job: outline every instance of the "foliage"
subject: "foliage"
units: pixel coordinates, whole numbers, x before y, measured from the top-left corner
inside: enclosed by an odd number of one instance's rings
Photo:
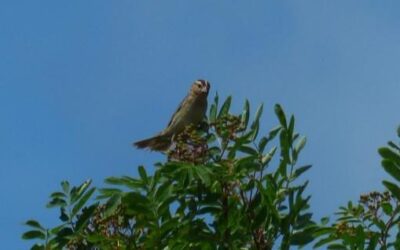
[[[340,207],[340,211],[337,213],[338,217],[334,223],[330,226],[326,226],[327,222],[327,218],[323,219],[321,227],[316,231],[315,236],[320,238],[314,247],[326,246],[330,249],[387,249],[389,248],[400,249],[400,232],[399,234],[400,219],[400,145],[389,140],[388,146],[380,148],[378,151],[382,158],[381,164],[384,169],[396,182],[384,180],[383,184],[387,190],[380,192],[373,192],[361,195],[357,205],[350,202],[344,207]],[[400,139],[400,125],[397,132]]]
[[[305,193],[308,182],[301,181],[300,176],[312,166],[297,166],[299,155],[306,143],[306,139],[295,131],[295,116],[287,117],[279,104],[274,107],[279,123],[264,136],[259,137],[261,115],[263,111],[262,104],[256,111],[250,124],[250,102],[245,102],[243,110],[238,116],[230,113],[231,97],[227,98],[220,107],[217,94],[209,110],[208,121],[201,129],[189,127],[176,138],[175,147],[167,153],[168,161],[156,164],[154,173],[150,174],[143,166],[138,166],[138,177],[125,176],[119,177],[110,177],[105,180],[107,186],[99,190],[96,202],[90,198],[96,189],[90,187],[90,180],[77,187],[70,188],[68,182],[62,182],[62,191],[53,193],[48,207],[59,207],[61,224],[53,229],[46,229],[33,219],[25,223],[32,229],[23,235],[23,239],[33,239],[37,242],[31,249],[223,249],[270,249],[279,245],[281,249],[287,249],[291,246],[303,246],[314,240],[314,232],[317,226],[312,220],[312,215],[309,210],[309,197]]]

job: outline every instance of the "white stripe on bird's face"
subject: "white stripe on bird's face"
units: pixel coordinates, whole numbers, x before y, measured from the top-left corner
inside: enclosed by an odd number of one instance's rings
[[[207,80],[203,80],[202,79],[195,81],[194,85],[198,86],[195,88],[197,89],[196,92],[205,93],[203,94],[208,94],[210,88],[210,84]]]

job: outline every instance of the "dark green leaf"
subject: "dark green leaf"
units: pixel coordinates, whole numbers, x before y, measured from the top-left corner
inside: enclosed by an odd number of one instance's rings
[[[95,198],[100,199],[108,198],[116,194],[120,194],[123,192],[119,189],[115,188],[104,188],[99,190],[100,194]]]
[[[229,95],[223,104],[218,115],[218,119],[220,119],[222,117],[227,115],[229,111],[231,105],[232,97],[230,96]]]
[[[385,171],[391,175],[394,178],[398,181],[400,181],[400,166],[396,165],[393,161],[388,159],[383,159],[381,163]]]
[[[329,222],[329,217],[324,217],[322,218],[321,219],[321,224],[324,225],[328,224]]]
[[[268,141],[269,141],[273,140],[280,131],[281,131],[282,127],[283,126],[279,125],[274,128],[272,129],[271,130],[268,135]]]
[[[391,141],[389,141],[388,144],[391,148],[397,150],[399,153],[400,151],[400,147],[393,142]]]
[[[261,104],[258,108],[256,112],[254,120],[251,126],[251,129],[253,129],[259,126],[259,121],[263,111],[263,104]]]
[[[148,177],[146,171],[143,166],[139,166],[138,171],[141,178],[144,183],[148,183]]]
[[[286,118],[285,114],[282,108],[279,104],[276,104],[275,107],[275,113],[277,116],[283,128],[287,129],[287,125]]]
[[[61,207],[60,210],[60,215],[59,217],[61,221],[65,222],[69,221],[70,218],[66,211],[65,207]]]
[[[308,170],[308,169],[312,167],[311,165],[305,165],[307,166],[303,166],[296,169],[293,175],[293,178],[297,178],[302,174]]]
[[[336,240],[337,239],[331,236],[324,238],[318,241],[313,247],[314,248],[318,248],[322,246],[327,244]],[[337,248],[340,249],[347,249],[345,248]]]
[[[61,184],[62,188],[64,192],[64,193],[68,194],[70,190],[70,186],[68,181],[62,181]]]
[[[257,149],[256,151],[254,148],[248,146],[242,145],[243,146],[239,146],[238,149],[241,152],[251,155],[258,155]]]
[[[394,197],[396,197],[397,200],[400,200],[400,188],[396,185],[395,184],[388,181],[385,181],[384,179],[383,184],[390,192],[391,192]]]
[[[53,199],[48,203],[46,207],[48,208],[57,207],[63,207],[67,206],[67,202],[63,199],[59,198],[55,198]]]
[[[22,238],[26,240],[33,239],[42,239],[42,240],[46,238],[46,236],[44,232],[36,230],[33,230],[25,232],[22,236]]]
[[[207,186],[209,186],[211,182],[211,175],[212,173],[204,166],[199,166],[195,168],[195,171],[198,177],[201,179],[202,183],[206,185]]]
[[[216,105],[214,104],[212,104],[210,108],[209,115],[209,121],[210,123],[214,123],[216,121],[217,109]]]
[[[36,245],[32,246],[31,250],[46,250],[44,245],[38,244],[34,244]]]
[[[42,230],[43,231],[45,231],[45,228],[40,225],[40,223],[34,220],[29,220],[25,222],[25,224],[31,227]]]
[[[56,198],[65,199],[67,198],[67,195],[65,193],[59,192],[56,192],[52,193],[50,197],[52,198]]]
[[[71,203],[74,203],[79,200],[89,187],[92,181],[90,180],[88,180],[83,183],[77,188],[74,188],[72,189],[76,191],[74,193],[71,189]]]
[[[114,214],[115,211],[121,203],[121,195],[119,194],[115,194],[107,201],[106,206],[106,208],[104,212],[104,216],[107,217],[108,217],[113,214]]]
[[[95,188],[92,188],[81,197],[73,208],[72,211],[72,216],[75,216],[86,203],[90,197],[91,197],[95,190]]]
[[[390,202],[384,202],[380,205],[382,206],[382,210],[383,210],[385,214],[389,216],[392,215],[393,209],[392,204],[391,206]]]
[[[172,184],[168,182],[164,183],[160,186],[157,189],[156,194],[155,192],[155,197],[158,202],[158,203],[162,203],[164,201],[168,199],[173,195],[172,190]]]
[[[291,115],[289,123],[288,130],[287,128],[288,132],[289,138],[293,138],[294,130],[295,121],[295,117],[292,115]]]
[[[75,230],[79,231],[80,230],[86,227],[87,224],[98,206],[98,203],[97,203],[87,207],[86,207],[82,209],[82,213],[80,214],[76,223]]]
[[[400,166],[400,155],[397,153],[386,147],[385,147],[378,149],[379,154],[385,159],[391,160],[399,166]]]
[[[294,233],[291,237],[291,245],[295,245],[299,246],[308,244],[309,243],[314,240],[314,238],[311,232],[303,231],[304,232],[300,232]]]
[[[246,99],[243,110],[241,116],[241,127],[244,131],[247,128],[249,120],[250,110],[250,105],[248,100]]]
[[[258,149],[259,153],[263,153],[264,150],[268,142],[268,141],[267,137],[262,137],[260,140],[260,141],[258,145]]]

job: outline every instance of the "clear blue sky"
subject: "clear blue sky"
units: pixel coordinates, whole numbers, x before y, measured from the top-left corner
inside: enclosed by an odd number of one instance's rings
[[[129,174],[136,175],[136,165],[143,164],[150,168],[152,163],[163,159],[161,155],[133,149],[130,145],[133,140],[151,135],[163,128],[193,80],[202,77],[212,82],[212,97],[217,90],[222,96],[233,95],[235,103],[234,107],[238,112],[245,98],[250,98],[253,107],[264,101],[266,109],[263,123],[268,129],[276,124],[272,106],[278,102],[290,113],[296,114],[298,131],[308,136],[308,143],[302,158],[302,163],[310,163],[314,166],[306,176],[311,180],[309,191],[312,195],[312,209],[318,218],[332,213],[349,199],[356,199],[360,193],[381,188],[381,180],[387,176],[380,167],[376,149],[395,136],[395,128],[400,122],[399,112],[400,102],[400,24],[400,1],[305,0],[281,1],[217,1],[213,0],[191,1],[139,1],[129,0],[107,1],[31,1],[3,0],[0,9],[0,201],[0,226],[2,249],[26,249],[32,242],[22,242],[20,235],[26,228],[21,225],[26,219],[35,218],[52,227],[57,222],[58,212],[45,208],[49,193],[59,188],[60,181],[67,179],[75,185],[91,177],[98,187],[107,176]]]

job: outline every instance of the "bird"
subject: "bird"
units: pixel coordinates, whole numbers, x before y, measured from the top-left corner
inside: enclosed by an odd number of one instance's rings
[[[206,80],[199,79],[194,82],[185,98],[182,101],[172,116],[166,128],[162,131],[153,137],[138,141],[132,144],[141,150],[147,148],[153,151],[165,151],[169,149],[172,144],[173,138],[184,130],[187,126],[191,125],[195,126],[200,124],[203,120],[206,114],[207,108],[207,99],[210,88],[210,83]]]

